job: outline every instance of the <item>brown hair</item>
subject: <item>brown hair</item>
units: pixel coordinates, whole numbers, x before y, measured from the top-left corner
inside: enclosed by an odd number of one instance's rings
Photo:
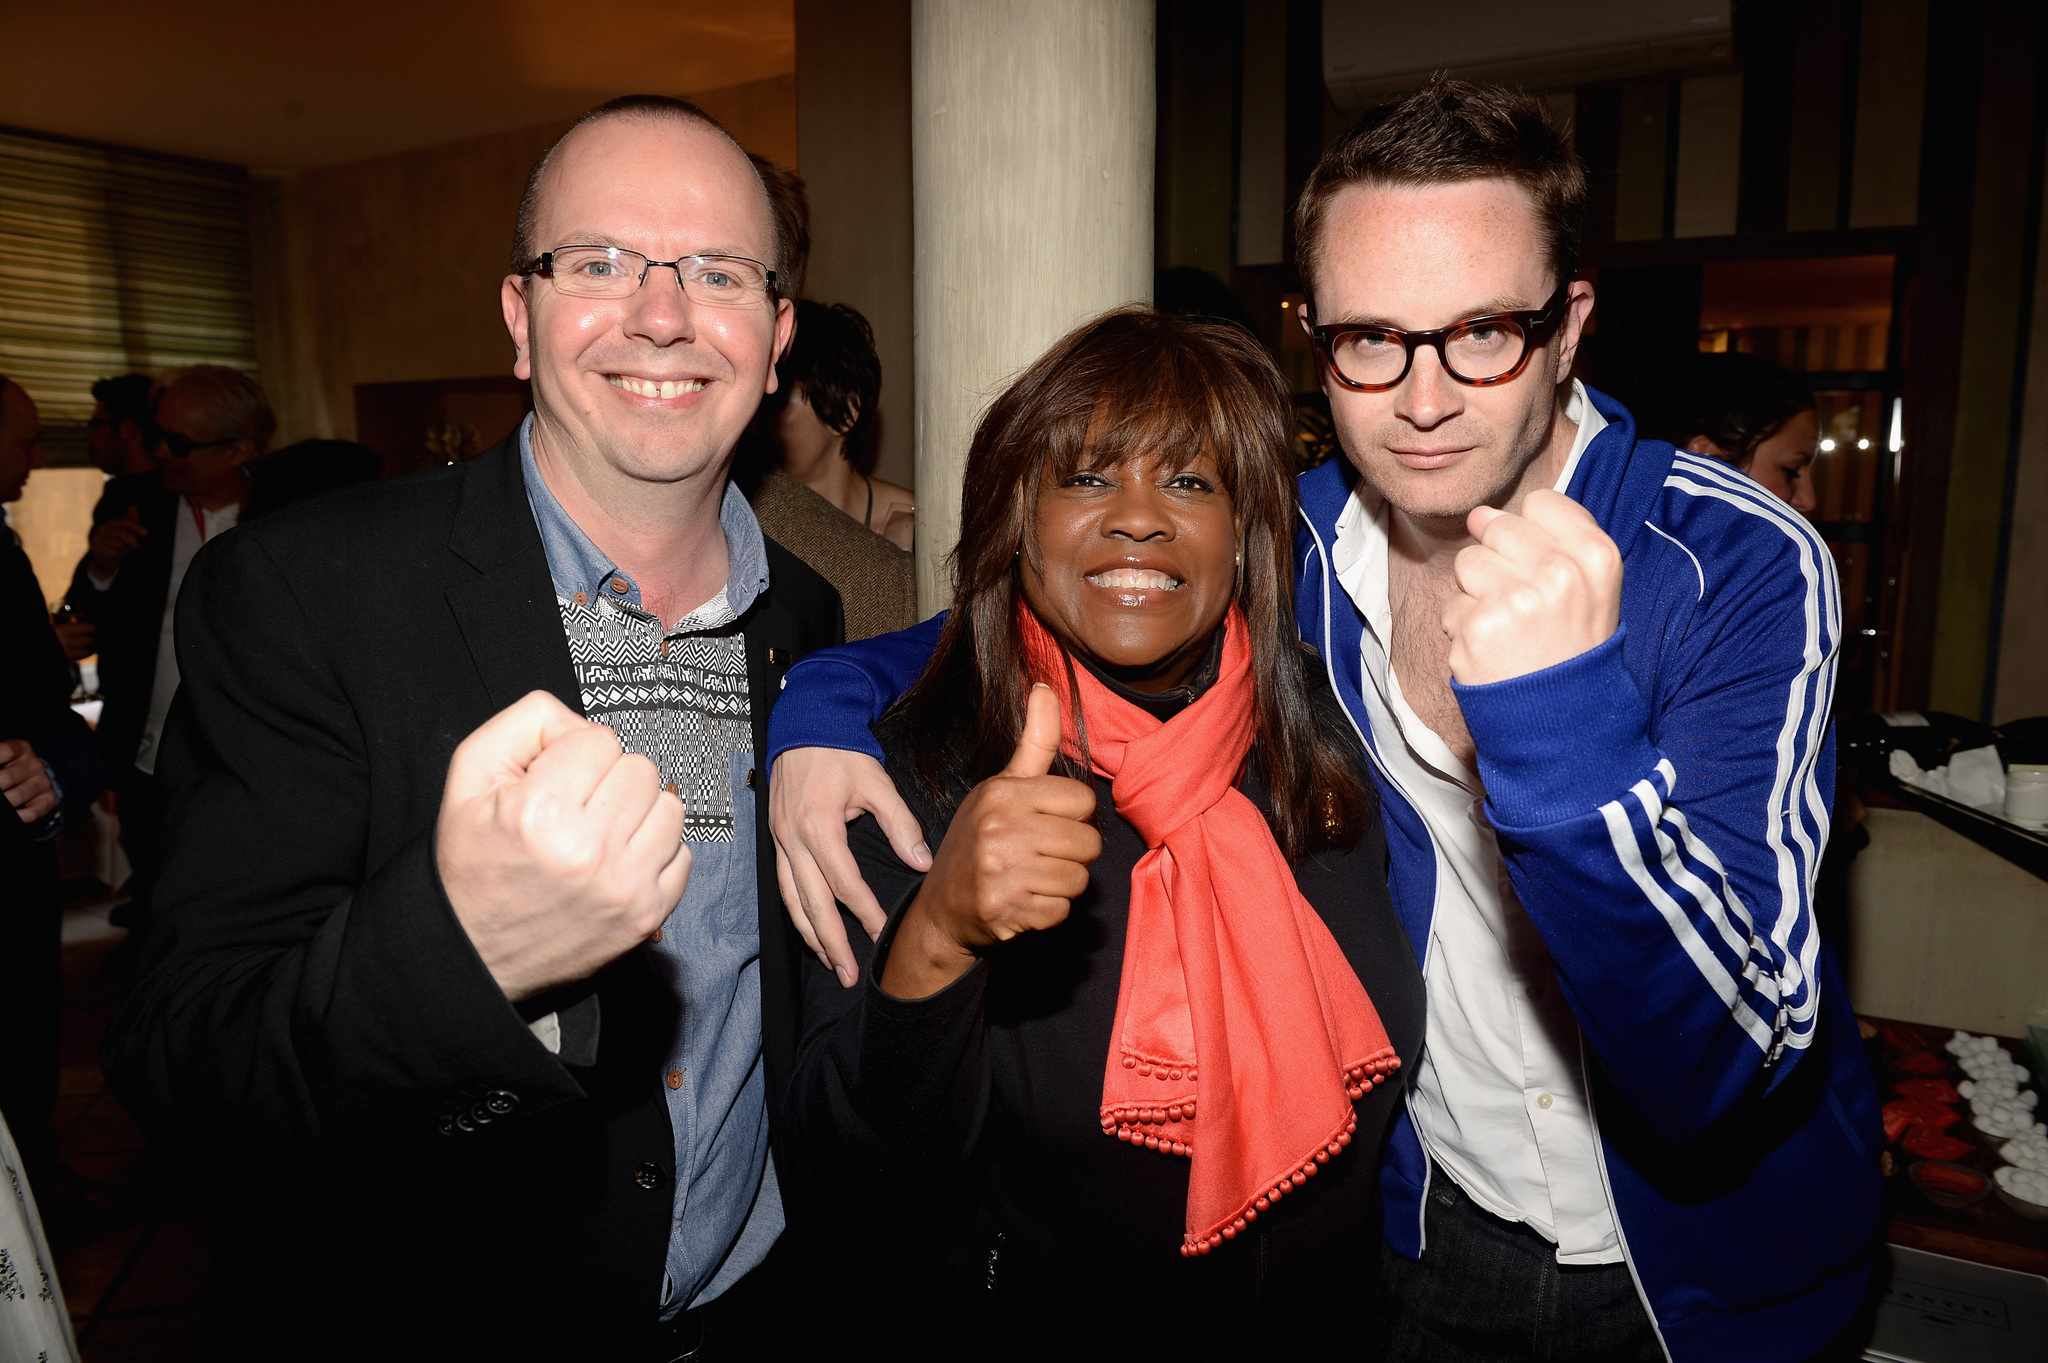
[[[1261,761],[1271,797],[1270,821],[1278,844],[1290,859],[1357,842],[1372,803],[1354,767],[1354,748],[1310,699],[1307,675],[1290,608],[1291,556],[1297,511],[1289,400],[1283,380],[1261,344],[1239,327],[1132,307],[1109,312],[1066,335],[996,398],[975,431],[962,484],[962,527],[951,559],[957,585],[951,612],[930,665],[892,711],[915,774],[941,805],[1004,767],[1020,738],[1028,682],[1016,611],[1023,599],[1021,563],[1039,554],[1034,532],[1039,491],[1085,467],[1111,468],[1164,448],[1209,451],[1243,530],[1243,563],[1235,595],[1250,634]]]
[[[568,138],[587,125],[622,117],[700,125],[719,134],[744,156],[744,149],[717,120],[693,103],[667,96],[626,94],[585,112],[544,150],[529,173],[516,218],[510,273],[523,274],[532,269],[538,254],[533,237],[544,178],[551,161]],[[793,245],[788,225],[758,167],[754,167],[775,236],[775,259],[767,263],[777,271],[777,293],[782,295],[782,280],[790,268]]]
[[[256,455],[265,453],[278,424],[263,389],[248,375],[229,366],[202,364],[165,370],[153,383],[149,406],[153,417],[165,396],[175,391],[187,400],[209,428],[205,431],[184,433],[212,438],[253,441]]]
[[[857,468],[867,472],[873,461],[882,373],[872,331],[863,315],[848,305],[801,300],[796,304],[797,324],[789,349],[776,367],[780,384],[800,393],[824,426],[844,439],[843,456]]]
[[[1421,91],[1368,113],[1324,153],[1307,182],[1295,209],[1296,253],[1300,272],[1312,294],[1329,205],[1340,191],[1353,185],[1426,186],[1493,178],[1508,179],[1531,195],[1559,285],[1576,273],[1586,197],[1586,173],[1565,129],[1557,126],[1543,102],[1507,88],[1455,80],[1439,73]]]
[[[777,223],[779,252],[781,256],[777,289],[779,296],[793,300],[801,296],[811,247],[810,212],[806,183],[799,175],[756,153],[749,153],[748,158],[761,178]]]

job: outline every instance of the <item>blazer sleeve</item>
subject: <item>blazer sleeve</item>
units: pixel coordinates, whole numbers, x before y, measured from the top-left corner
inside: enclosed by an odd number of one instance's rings
[[[1627,628],[1588,653],[1526,677],[1456,690],[1477,748],[1491,817],[1513,885],[1543,938],[1590,1047],[1635,1110],[1667,1141],[1694,1140],[1782,1083],[1815,1040],[1820,990],[1813,888],[1832,808],[1834,765],[1829,723],[1839,641],[1839,606],[1832,559],[1812,533],[1793,526],[1780,553],[1766,553],[1676,641],[1658,641],[1662,694],[1647,698],[1625,663]]]
[[[947,1175],[959,1169],[975,1145],[987,1102],[982,1059],[985,960],[936,995],[920,1000],[896,1000],[877,983],[898,925],[924,878],[899,864],[872,815],[849,826],[849,843],[869,883],[892,911],[889,923],[875,942],[846,914],[848,933],[862,976],[853,988],[842,988],[829,970],[812,958],[804,963],[802,1028],[795,1069],[785,1102],[786,1140],[777,1157],[791,1164],[784,1176],[799,1197],[812,1197],[859,1215],[867,1205],[894,1218],[931,1202]]]
[[[222,1146],[286,1147],[353,1130],[427,1130],[496,1094],[489,1112],[503,1117],[507,1094],[521,1117],[581,1098],[581,1087],[534,1036],[498,987],[455,917],[438,878],[430,826],[380,865],[365,864],[373,787],[360,715],[323,650],[323,634],[258,536],[238,532],[217,538],[194,559],[179,601],[176,637],[182,682],[171,712],[160,768],[171,813],[144,970],[109,1031],[103,1062],[124,1104],[157,1133]]]
[[[768,761],[771,766],[783,751],[799,747],[826,747],[866,753],[880,762],[884,753],[869,728],[918,679],[935,650],[946,617],[943,613],[912,628],[819,651],[799,660],[785,677],[784,688],[768,723]]]

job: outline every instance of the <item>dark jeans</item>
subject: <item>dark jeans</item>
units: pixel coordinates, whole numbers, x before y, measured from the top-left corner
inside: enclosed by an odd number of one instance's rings
[[[52,843],[33,843],[19,827],[6,829],[0,848],[0,1044],[0,1106],[34,1182],[40,1183],[54,1171],[55,1139],[50,1125],[58,1091],[61,911],[56,857]],[[0,817],[19,823],[13,810],[0,801]]]
[[[114,786],[119,798],[119,820],[121,840],[131,866],[130,900],[114,909],[110,917],[113,924],[130,929],[131,942],[138,941],[152,919],[150,901],[162,859],[161,841],[167,810],[157,778],[130,766]]]
[[[1475,1205],[1442,1169],[1434,1166],[1426,1210],[1426,1252],[1418,1263],[1383,1247],[1382,1280],[1385,1363],[1663,1363],[1664,1354],[1625,1264],[1562,1267],[1556,1261],[1554,1245],[1526,1225],[1501,1220]]]

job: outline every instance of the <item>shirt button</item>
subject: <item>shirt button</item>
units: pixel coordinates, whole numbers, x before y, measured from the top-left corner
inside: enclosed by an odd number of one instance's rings
[[[666,1181],[666,1175],[658,1165],[649,1162],[638,1165],[632,1176],[633,1182],[642,1189],[652,1191],[660,1189]]]
[[[682,1085],[684,1077],[683,1073],[680,1069],[669,1071],[666,1076],[666,1082],[669,1089],[678,1091]]]
[[[584,606],[588,604],[588,598],[587,593],[580,591],[574,594],[573,603],[577,606]]]
[[[614,577],[608,585],[614,593],[625,594],[628,590],[628,582],[621,577]]]
[[[1541,1108],[1546,1110],[1552,1108],[1554,1101],[1554,1096],[1547,1092],[1539,1094],[1537,1101],[1537,1105]]]
[[[669,656],[669,641],[664,637],[659,646],[659,653],[661,657],[666,658]]]

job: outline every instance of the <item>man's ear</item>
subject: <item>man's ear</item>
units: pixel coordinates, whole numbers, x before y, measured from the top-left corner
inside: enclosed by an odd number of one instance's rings
[[[1563,384],[1570,376],[1578,347],[1594,307],[1594,291],[1591,282],[1575,279],[1569,284],[1565,312],[1558,331],[1559,342],[1553,383]]]
[[[1693,436],[1683,447],[1690,452],[1724,460],[1732,460],[1733,456],[1727,451],[1723,449],[1707,436],[1702,434]]]
[[[514,376],[530,382],[533,376],[529,343],[530,317],[525,289],[525,279],[518,275],[507,274],[501,285],[501,304],[506,327],[515,348]]]
[[[778,299],[774,346],[765,382],[764,394],[772,394],[778,391],[779,379],[775,367],[786,354],[795,334],[796,326],[796,312],[793,301],[786,299]]]

